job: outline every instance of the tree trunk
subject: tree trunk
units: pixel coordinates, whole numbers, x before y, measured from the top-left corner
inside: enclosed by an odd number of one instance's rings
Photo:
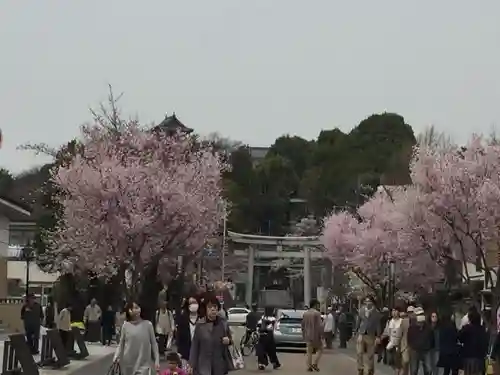
[[[156,263],[149,265],[144,271],[142,278],[141,289],[138,300],[141,307],[142,315],[143,319],[149,320],[155,325],[155,313],[158,307],[158,296],[162,289],[162,285],[158,279],[158,263]]]

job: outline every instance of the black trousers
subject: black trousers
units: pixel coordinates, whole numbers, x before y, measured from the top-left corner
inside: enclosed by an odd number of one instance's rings
[[[277,355],[276,349],[276,345],[272,333],[263,334],[261,333],[258,343],[256,347],[256,352],[258,360],[258,364],[266,366],[270,363],[274,365],[280,365]]]
[[[342,325],[339,329],[339,347],[341,348],[345,348],[347,347],[348,335],[348,331],[346,327],[342,327]]]
[[[166,335],[162,334],[158,334],[158,346],[160,355],[164,355],[166,351],[167,337]]]
[[[100,333],[101,335],[101,323],[98,321],[88,321],[86,325],[86,341],[91,342],[100,342],[101,340]]]
[[[69,353],[70,350],[70,338],[71,332],[69,331],[59,330],[59,332],[63,346]]]
[[[25,333],[26,339],[28,346],[33,354],[37,354],[39,351],[39,342],[40,330],[40,326],[25,326]]]
[[[114,332],[114,328],[115,327],[111,326],[104,325],[102,328],[102,335],[101,333],[102,343],[104,345],[111,345],[111,342],[113,338]]]

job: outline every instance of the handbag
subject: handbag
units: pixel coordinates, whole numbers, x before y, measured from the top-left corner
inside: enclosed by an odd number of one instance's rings
[[[173,334],[171,333],[167,335],[166,348],[167,350],[171,350],[173,341]]]
[[[230,356],[230,360],[231,359],[233,364],[234,370],[238,370],[246,368],[245,367],[245,365],[243,357],[241,352],[238,347],[233,344],[228,347]]]
[[[122,374],[120,366],[118,362],[114,362],[111,366],[107,373],[107,375],[120,375]]]

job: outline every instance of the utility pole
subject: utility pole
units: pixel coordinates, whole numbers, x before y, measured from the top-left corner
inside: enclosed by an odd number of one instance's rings
[[[221,263],[221,270],[222,278],[221,282],[225,280],[225,260],[226,244],[227,240],[226,236],[227,228],[227,206],[225,201],[223,204],[223,229],[222,242]]]

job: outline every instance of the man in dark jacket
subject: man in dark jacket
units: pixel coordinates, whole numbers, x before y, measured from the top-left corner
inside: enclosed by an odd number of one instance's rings
[[[425,359],[428,352],[431,350],[433,342],[433,333],[431,327],[427,322],[422,308],[417,307],[414,312],[415,320],[411,322],[408,331],[408,344],[410,351],[410,375],[418,375],[419,372],[420,362],[422,365],[424,375],[430,375],[430,369]]]
[[[45,327],[49,329],[51,329],[55,328],[55,308],[54,304],[53,299],[52,297],[48,297],[47,306],[46,304],[45,311]]]
[[[257,311],[257,305],[253,303],[251,310],[247,315],[245,324],[246,328],[245,336],[244,337],[243,344],[246,345],[252,334],[254,332],[257,330],[257,327],[260,317]]]
[[[21,312],[21,319],[24,324],[26,339],[28,345],[30,349],[33,354],[39,354],[39,340],[41,324],[44,318],[43,310],[41,306],[35,299],[34,294],[28,294],[25,303],[22,307]]]

